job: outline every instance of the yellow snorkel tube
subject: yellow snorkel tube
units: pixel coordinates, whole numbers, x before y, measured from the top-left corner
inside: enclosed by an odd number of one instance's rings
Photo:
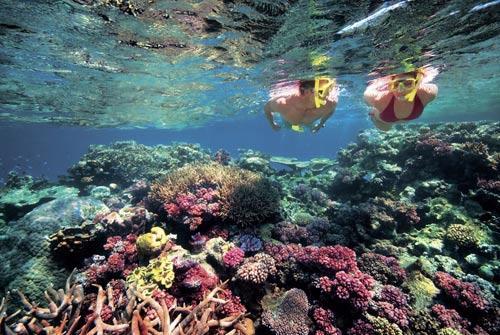
[[[315,108],[319,108],[327,103],[327,98],[331,90],[334,86],[336,81],[327,77],[316,77],[315,79],[314,96]]]
[[[416,96],[419,86],[420,83],[423,77],[423,72],[420,68],[416,70],[417,72],[416,80],[415,82],[415,86],[411,92],[406,95],[405,94],[405,99],[410,102],[413,102]]]
[[[417,77],[416,75],[414,86],[412,90],[404,96],[405,100],[410,101],[408,102],[413,102],[416,96],[419,86],[419,85],[423,78],[424,73],[422,68],[419,68],[414,71],[417,72]],[[392,91],[396,91],[402,83],[396,84],[395,81],[390,84],[389,89]]]

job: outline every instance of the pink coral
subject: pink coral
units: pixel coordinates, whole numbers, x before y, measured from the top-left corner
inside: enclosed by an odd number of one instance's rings
[[[340,271],[349,272],[357,270],[356,256],[354,251],[344,246],[336,245],[337,246],[319,247],[308,247],[304,248],[303,252],[295,253],[297,260],[304,265],[314,267],[323,274],[332,275]]]
[[[484,297],[479,287],[471,283],[460,281],[447,273],[438,271],[435,275],[435,281],[437,286],[442,289],[445,295],[449,298],[459,307],[463,309],[463,310],[472,314],[486,311],[490,303]]]
[[[243,250],[238,247],[233,247],[223,255],[223,265],[229,268],[234,268],[241,264],[243,262],[245,254]]]
[[[192,192],[182,193],[177,195],[174,202],[167,203],[162,206],[170,217],[183,222],[184,224],[189,226],[190,230],[195,230],[204,223],[208,219],[220,216],[220,211],[221,207],[219,200],[218,193],[212,188],[199,187]]]
[[[446,309],[443,305],[437,304],[431,308],[433,314],[440,323],[443,328],[449,327],[458,330],[466,330],[470,325],[469,321],[461,317],[457,311],[453,309]]]
[[[321,308],[316,308],[313,312],[313,319],[317,329],[314,335],[340,335],[342,334],[340,330],[334,326],[334,316],[332,311],[327,309]]]
[[[373,295],[371,291],[374,281],[372,277],[359,271],[348,273],[341,271],[335,274],[335,278],[332,282],[332,292],[335,298],[339,300],[347,303],[358,311],[363,311],[368,308],[368,304]]]

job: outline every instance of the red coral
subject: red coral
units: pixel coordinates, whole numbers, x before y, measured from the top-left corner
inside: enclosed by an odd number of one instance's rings
[[[460,281],[447,273],[438,271],[435,275],[435,281],[437,286],[442,289],[445,295],[452,300],[455,304],[466,312],[472,314],[480,312],[485,312],[489,306],[489,302],[484,297],[479,287],[471,283]]]
[[[244,252],[241,248],[237,247],[233,247],[223,255],[223,265],[229,268],[234,268],[241,264],[243,261],[245,253]]]

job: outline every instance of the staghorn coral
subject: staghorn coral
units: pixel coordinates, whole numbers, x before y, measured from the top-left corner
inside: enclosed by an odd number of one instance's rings
[[[275,275],[277,271],[275,261],[272,257],[264,253],[260,253],[250,258],[245,259],[244,263],[239,267],[236,274],[236,278],[240,280],[256,284],[261,284],[265,282],[269,277]]]
[[[307,296],[305,292],[299,289],[294,288],[281,294],[272,294],[263,298],[262,303],[264,311],[261,316],[263,326],[269,330],[272,334],[279,335],[308,335],[310,320],[308,317],[309,304]]]
[[[216,287],[205,295],[199,303],[189,307],[179,307],[174,300],[168,306],[165,299],[156,300],[131,287],[125,292],[124,287],[117,289],[112,285],[108,285],[105,290],[99,285],[97,293],[84,296],[82,287],[72,282],[72,275],[67,281],[65,290],[56,291],[50,288],[46,296],[48,307],[44,308],[28,301],[23,294],[19,293],[20,298],[25,307],[25,311],[8,317],[0,316],[0,325],[6,334],[70,334],[77,333],[81,335],[92,334],[169,334],[173,335],[192,334],[204,334],[210,331],[221,334],[251,335],[248,323],[244,318],[243,312],[223,317],[219,316],[217,311],[228,302],[223,298],[224,286]],[[5,299],[1,301],[0,311],[4,311],[6,307]],[[83,302],[87,298],[93,301],[89,304]]]
[[[278,192],[268,179],[258,174],[242,169],[214,164],[188,165],[169,174],[161,181],[153,184],[149,196],[150,205],[156,209],[167,204],[175,203],[178,195],[192,192],[201,187],[208,187],[214,190],[218,197],[220,205],[220,218],[237,224],[241,226],[250,226],[264,223],[268,220],[275,219],[278,215]],[[173,208],[166,208],[169,213],[175,212]],[[194,213],[195,217],[199,217]]]

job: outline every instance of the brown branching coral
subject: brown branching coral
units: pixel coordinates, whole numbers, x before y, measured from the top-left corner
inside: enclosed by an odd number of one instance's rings
[[[49,306],[45,308],[29,301],[22,293],[18,292],[20,299],[26,309],[24,315],[15,322],[9,324],[21,311],[7,317],[7,302],[5,298],[0,303],[0,329],[2,334],[12,335],[17,334],[81,335],[122,334],[141,335],[145,334],[160,335],[205,335],[212,331],[222,335],[253,335],[251,328],[243,313],[219,319],[216,312],[219,307],[227,302],[221,298],[224,284],[214,288],[197,306],[177,306],[175,302],[168,307],[166,300],[160,299],[160,302],[143,294],[133,287],[117,295],[109,284],[106,290],[97,285],[98,291],[94,302],[87,310],[84,301],[84,291],[81,285],[73,283],[73,272],[68,279],[64,290],[47,289],[45,296]]]
[[[220,207],[221,218],[236,223],[241,226],[249,226],[261,223],[278,215],[279,201],[279,195],[277,190],[268,179],[259,174],[239,168],[225,166],[218,164],[206,164],[202,165],[189,165],[172,172],[162,180],[153,184],[149,196],[149,201],[153,208],[157,210],[165,204],[175,202],[177,195],[191,192],[198,187],[209,187],[215,190],[220,201]]]
[[[80,321],[80,312],[84,296],[83,291],[83,287],[72,282],[73,280],[74,270],[66,281],[65,289],[54,290],[51,286],[45,293],[45,298],[48,303],[48,307],[39,307],[37,304],[29,302],[22,292],[17,291],[21,301],[24,306],[26,311],[24,316],[15,325],[13,334],[38,334],[42,333],[53,334],[61,334],[70,335],[74,333]]]

